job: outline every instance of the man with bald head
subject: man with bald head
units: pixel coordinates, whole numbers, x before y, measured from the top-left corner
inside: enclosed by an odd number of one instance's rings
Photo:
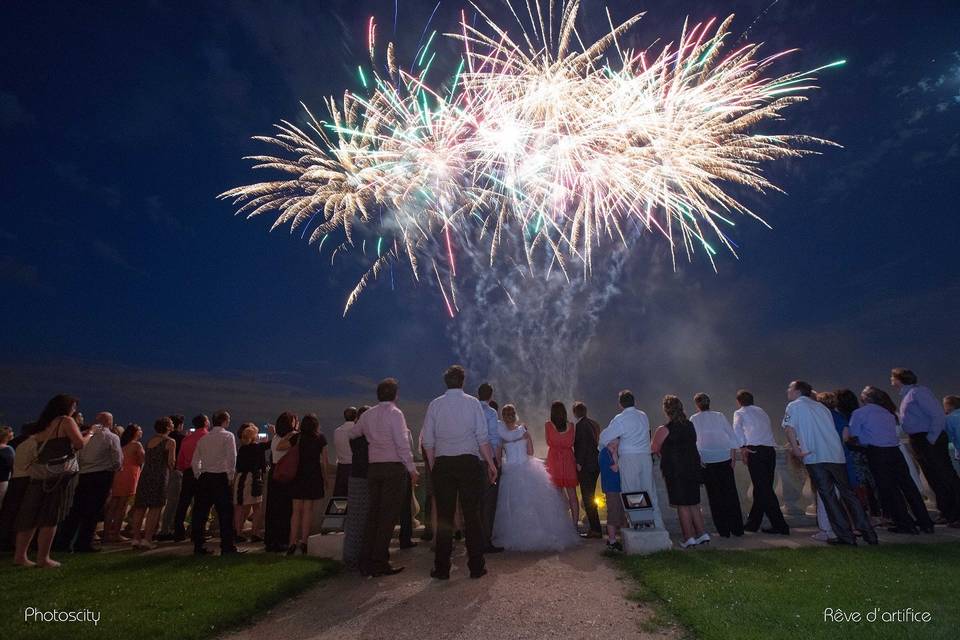
[[[108,412],[100,412],[96,417],[95,424],[88,429],[93,435],[78,455],[79,469],[79,477],[72,507],[67,517],[58,529],[56,541],[56,548],[78,552],[100,551],[98,547],[93,547],[93,538],[97,523],[102,519],[102,511],[110,491],[114,474],[122,465],[122,454],[119,437],[113,433],[113,415]]]

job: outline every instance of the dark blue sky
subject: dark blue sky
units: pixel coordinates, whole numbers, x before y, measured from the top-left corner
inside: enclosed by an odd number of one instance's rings
[[[335,265],[285,230],[267,235],[269,220],[240,220],[215,194],[252,179],[243,156],[263,150],[248,137],[269,132],[274,121],[300,117],[300,99],[321,113],[323,98],[357,86],[354,69],[365,61],[365,19],[376,14],[383,41],[392,35],[393,1],[327,0],[320,2],[3,3],[0,13],[0,148],[0,301],[0,421],[18,424],[36,415],[47,397],[61,390],[80,394],[85,412],[113,407],[122,420],[148,421],[161,412],[194,413],[230,405],[239,418],[264,420],[287,408],[318,411],[325,425],[333,425],[342,402],[369,400],[371,380],[395,374],[414,423],[425,400],[440,390],[439,372],[454,356],[437,293],[401,276],[395,292],[381,282],[371,287],[345,320],[342,305],[359,272],[349,261]],[[776,412],[788,379],[803,376],[821,388],[885,383],[889,366],[911,366],[937,393],[960,392],[956,319],[959,315],[957,181],[960,158],[960,8],[956,2],[801,2],[781,0],[758,21],[749,35],[774,50],[801,47],[782,70],[809,68],[843,57],[847,67],[824,73],[810,103],[793,107],[781,130],[825,136],[843,145],[818,157],[772,166],[769,173],[789,194],[747,200],[774,228],[742,221],[734,237],[742,259],[721,256],[718,275],[702,263],[682,264],[676,274],[664,266],[662,242],[641,243],[589,351],[581,393],[606,418],[617,388],[633,386],[656,415],[655,399],[667,392],[711,391],[725,409],[736,386],[754,386]],[[736,12],[735,33],[742,32],[770,2],[757,0],[732,2],[610,2],[615,17],[649,10],[631,37],[636,45],[677,37],[685,14],[695,21]],[[435,2],[399,0],[398,51],[409,59]],[[584,0],[583,31],[596,34],[605,29],[601,3]],[[451,29],[463,3],[443,0],[434,26]]]

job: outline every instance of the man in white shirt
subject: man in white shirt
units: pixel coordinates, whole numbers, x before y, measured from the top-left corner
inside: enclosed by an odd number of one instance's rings
[[[621,412],[612,419],[607,428],[601,432],[598,443],[600,448],[606,447],[617,439],[619,442],[617,463],[620,475],[621,493],[629,493],[643,491],[647,492],[654,507],[656,526],[662,528],[663,524],[658,505],[657,491],[653,479],[653,465],[650,444],[650,429],[647,415],[635,407],[635,398],[631,391],[624,390],[619,393],[618,401]]]
[[[71,510],[58,529],[53,548],[78,552],[100,551],[99,547],[93,545],[95,530],[110,492],[114,474],[122,465],[122,453],[119,437],[112,432],[113,416],[108,412],[100,412],[96,417],[96,424],[89,429],[92,435],[86,445],[78,453],[79,477]]]
[[[486,484],[496,482],[497,472],[489,439],[487,422],[479,401],[463,392],[465,373],[461,366],[455,365],[448,368],[443,376],[448,392],[432,401],[428,407],[421,436],[421,444],[430,467],[438,515],[438,527],[434,568],[431,572],[431,577],[442,580],[449,579],[452,548],[453,520],[458,499],[462,509],[470,574],[471,578],[479,578],[487,573],[483,554],[485,545],[479,509]]]
[[[810,476],[812,486],[822,502],[836,537],[828,540],[829,544],[857,546],[852,528],[859,530],[868,544],[877,544],[877,536],[858,498],[850,487],[846,470],[844,449],[829,409],[812,398],[812,386],[801,380],[790,382],[787,392],[789,402],[786,408],[783,424],[790,447],[790,453],[804,464]]]
[[[206,555],[210,553],[204,546],[204,537],[207,519],[212,506],[216,511],[219,523],[221,555],[225,555],[239,552],[234,543],[233,513],[234,509],[231,497],[231,485],[236,469],[237,446],[234,434],[229,431],[230,417],[228,412],[221,410],[213,415],[213,427],[208,434],[197,442],[191,461],[191,468],[196,481],[196,490],[192,520],[192,533],[195,555]]]
[[[352,451],[350,445],[350,439],[353,434],[352,430],[357,420],[357,407],[346,407],[343,413],[344,423],[337,428],[334,433],[334,446],[337,464],[333,495],[337,497],[347,497],[348,485],[352,463]]]
[[[697,393],[693,400],[699,411],[690,417],[697,433],[697,448],[704,466],[703,479],[707,493],[713,521],[720,536],[726,538],[732,534],[738,537],[744,534],[743,519],[733,469],[735,462],[735,453],[739,446],[739,442],[729,422],[722,413],[710,410],[710,397],[704,393]]]
[[[789,528],[782,514],[779,501],[774,489],[776,461],[775,443],[769,416],[764,410],[754,404],[754,396],[748,389],[737,390],[736,399],[739,407],[733,414],[733,429],[738,438],[741,449],[741,457],[748,469],[753,487],[753,502],[744,527],[746,531],[756,532],[760,529],[764,515],[769,519],[770,527],[762,529],[763,533],[789,535]]]

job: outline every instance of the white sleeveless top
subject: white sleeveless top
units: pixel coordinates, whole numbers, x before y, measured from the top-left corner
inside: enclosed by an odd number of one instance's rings
[[[502,446],[505,453],[504,465],[526,462],[528,458],[526,441],[524,437],[527,431],[525,427],[521,425],[516,429],[511,431],[506,426],[501,423],[498,427],[498,432],[502,441]]]

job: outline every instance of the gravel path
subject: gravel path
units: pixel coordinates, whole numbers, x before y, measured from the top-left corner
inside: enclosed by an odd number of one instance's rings
[[[625,599],[629,586],[602,553],[603,544],[589,540],[576,550],[559,555],[504,553],[487,557],[488,575],[479,580],[468,579],[462,543],[454,548],[454,569],[448,582],[434,581],[428,578],[433,556],[424,542],[416,549],[392,552],[393,563],[405,565],[405,572],[388,578],[367,579],[348,573],[336,577],[274,609],[253,626],[228,637],[232,640],[381,639],[395,640],[437,638],[461,640],[515,638],[562,638],[566,640],[608,638],[678,638],[680,634],[670,627],[644,631],[653,612],[649,606]]]

